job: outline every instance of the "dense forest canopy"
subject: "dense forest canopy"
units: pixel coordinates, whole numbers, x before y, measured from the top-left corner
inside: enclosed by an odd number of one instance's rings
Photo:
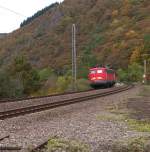
[[[78,62],[82,61],[94,62],[92,63],[84,63],[88,65],[97,63],[100,64],[109,64],[117,68],[120,66],[126,68],[130,62],[142,62],[142,53],[148,53],[149,49],[150,31],[149,13],[150,1],[148,0],[75,0],[66,0],[61,4],[55,3],[36,13],[36,14],[29,18],[21,24],[21,28],[8,35],[4,40],[0,42],[0,56],[1,65],[7,63],[18,54],[23,54],[28,57],[32,64],[40,68],[49,65],[56,69],[63,67],[65,69],[70,63],[71,35],[71,27],[73,23],[76,23],[77,29],[77,50],[80,57]]]
[[[54,85],[50,82],[55,79],[53,75],[61,76],[66,75],[67,77],[59,78],[58,82],[64,82],[61,87],[64,89],[66,81],[69,82],[71,78],[69,78],[71,67],[71,32],[72,24],[76,23],[77,33],[77,50],[78,78],[87,77],[87,71],[89,67],[97,65],[109,65],[115,69],[125,69],[135,67],[143,66],[143,59],[150,60],[150,56],[143,56],[150,53],[150,2],[149,0],[64,0],[64,2],[60,4],[56,3],[45,8],[26,20],[21,24],[21,28],[9,34],[0,41],[0,63],[1,69],[5,69],[14,63],[16,58],[24,56],[31,66],[30,70],[38,77],[35,68],[42,71],[40,73],[44,79],[46,74],[51,74],[51,81],[47,81],[47,76],[45,84],[42,77],[42,83],[38,83],[37,85],[45,86]],[[33,87],[36,91],[36,84],[40,79],[33,79]],[[35,91],[31,87],[31,92]]]
[[[35,19],[42,15],[48,11],[53,11],[51,10],[59,5],[59,3],[55,3],[51,5],[46,7],[43,9],[35,13],[33,16],[29,17],[20,24],[20,27],[22,27],[30,23]]]

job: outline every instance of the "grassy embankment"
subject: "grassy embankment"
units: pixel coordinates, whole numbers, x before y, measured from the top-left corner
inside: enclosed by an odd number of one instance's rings
[[[148,105],[147,103],[150,102],[150,86],[143,86],[137,98],[132,101],[135,102],[131,104],[132,100],[126,101],[122,103],[116,104],[111,106],[107,109],[108,113],[106,114],[97,116],[98,121],[99,120],[116,122],[125,123],[125,125],[127,125],[129,130],[132,130],[138,133],[147,133],[147,135],[150,133],[150,117],[147,117],[147,116],[150,112],[149,108],[146,109],[148,110],[143,109],[145,103]],[[145,136],[141,134],[142,135],[134,138],[129,138],[123,141],[116,142],[113,146],[113,152],[149,152],[150,150],[150,137],[148,136]],[[134,105],[137,104],[137,106]],[[140,105],[144,104],[143,105],[143,106]],[[130,106],[129,104],[130,102]],[[138,110],[137,108],[138,106]]]

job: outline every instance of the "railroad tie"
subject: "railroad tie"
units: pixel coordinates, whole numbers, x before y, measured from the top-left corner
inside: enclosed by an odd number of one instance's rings
[[[1,137],[0,136],[0,141],[4,140],[5,139],[11,137],[9,135],[5,135]]]

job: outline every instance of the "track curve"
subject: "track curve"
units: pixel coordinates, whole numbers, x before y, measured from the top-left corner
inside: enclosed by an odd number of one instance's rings
[[[92,99],[101,97],[117,93],[131,89],[133,86],[131,85],[129,86],[127,86],[115,88],[111,90],[100,93],[98,93],[90,95],[85,95],[81,97],[74,97],[71,99],[65,99],[60,101],[56,101],[49,103],[36,105],[20,108],[9,110],[4,111],[0,112],[0,119],[3,120],[9,118],[11,118],[23,115],[37,112],[46,110],[56,108],[62,106],[73,104],[79,102],[86,101]]]

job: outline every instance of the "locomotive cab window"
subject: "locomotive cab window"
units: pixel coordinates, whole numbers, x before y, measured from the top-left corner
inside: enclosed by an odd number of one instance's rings
[[[95,74],[96,72],[97,71],[94,70],[90,71],[90,74]]]
[[[101,70],[97,70],[97,73],[100,74],[104,71]]]

